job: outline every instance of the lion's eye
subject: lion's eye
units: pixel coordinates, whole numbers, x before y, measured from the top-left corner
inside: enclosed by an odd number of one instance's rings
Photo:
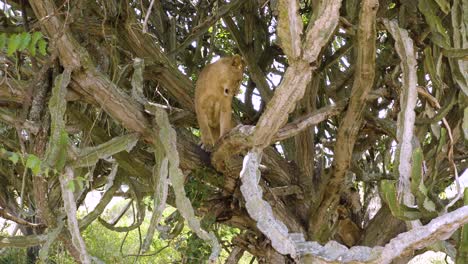
[[[226,88],[224,91],[225,96],[226,95],[229,95],[229,89]]]

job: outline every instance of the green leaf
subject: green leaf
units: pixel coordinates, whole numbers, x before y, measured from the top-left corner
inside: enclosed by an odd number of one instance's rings
[[[17,153],[13,153],[8,159],[14,163],[14,164],[18,164],[17,163],[19,159],[19,155]]]
[[[22,32],[24,33],[20,34],[20,43],[17,50],[22,51],[27,47],[31,40],[31,34],[30,34],[26,32]]]
[[[4,49],[3,48],[5,47],[7,41],[7,37],[5,33],[1,33],[0,36],[0,51]]]
[[[30,51],[31,56],[35,57],[36,55],[36,47],[34,46],[29,45],[28,48],[29,53]]]
[[[40,173],[41,169],[41,160],[36,156],[32,154],[31,153],[28,157],[26,164],[26,167],[30,169],[31,169],[32,173],[36,176]]]
[[[47,53],[47,49],[46,51],[47,46],[47,42],[43,39],[40,39],[38,42],[38,48],[41,55],[45,56]]]
[[[32,36],[31,43],[29,44],[36,45],[37,42],[39,42],[37,41],[43,37],[42,33],[39,31],[37,31],[33,33]]]
[[[21,39],[19,34],[13,34],[9,39],[8,43],[7,56],[11,56],[12,54],[16,52],[20,44]]]
[[[28,49],[32,56],[35,56],[37,50],[36,45],[39,40],[42,39],[43,36],[41,32],[39,31],[32,33],[32,38],[29,44]]]

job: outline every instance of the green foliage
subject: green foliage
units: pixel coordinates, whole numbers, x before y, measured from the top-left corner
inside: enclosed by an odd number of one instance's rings
[[[308,24],[309,22],[310,21],[309,16],[308,16],[304,14],[302,14],[301,17],[302,22],[305,28]]]
[[[23,51],[29,44],[31,40],[31,34],[24,32],[20,34],[20,40],[21,40],[18,47],[18,51]]]
[[[411,193],[415,196],[418,207],[417,209],[408,207],[403,204],[401,204],[398,198],[396,187],[396,181],[392,180],[383,180],[380,184],[383,199],[389,206],[393,215],[403,220],[411,220],[418,219],[423,217],[428,218],[432,218],[437,216],[436,204],[431,199],[429,196],[429,190],[425,185],[422,171],[424,158],[423,152],[421,148],[417,148],[413,151],[411,159],[412,160],[411,185]],[[444,129],[441,130],[441,140],[443,141],[446,133]]]
[[[42,162],[37,156],[31,154],[27,156],[29,157],[28,158],[26,162],[26,167],[30,169],[35,176],[39,175],[39,174],[41,170],[41,166]]]
[[[7,56],[12,56],[16,52],[22,52],[27,49],[32,57],[36,56],[37,51],[44,56],[47,54],[47,42],[41,32],[36,32],[32,33],[26,32],[21,33],[10,34],[2,33],[0,35],[0,51],[4,49],[6,44],[7,52],[6,50]]]
[[[381,191],[383,200],[387,203],[393,215],[398,218],[406,221],[409,220],[415,220],[421,218],[421,213],[416,209],[408,207],[400,203],[398,198],[397,191],[395,186],[397,181],[391,180],[381,180],[380,187]]]
[[[0,157],[1,157],[10,161],[15,165],[17,165],[18,161],[21,161],[21,165],[25,166],[26,168],[31,170],[32,174],[35,176],[42,174],[47,178],[49,174],[49,171],[53,171],[56,175],[58,171],[47,166],[43,160],[32,154],[26,154],[24,155],[20,153],[12,152],[8,151],[4,148],[0,148]]]
[[[15,164],[16,165],[19,159],[19,155],[17,153],[13,153],[8,159],[14,163],[12,164]]]
[[[37,43],[39,47],[45,44],[38,44],[39,40],[40,41],[46,43],[46,42],[43,38],[43,36],[41,32],[35,32],[32,34],[32,38],[30,43],[29,44],[28,49],[31,53],[32,57],[36,55],[36,45]],[[41,54],[44,55],[46,54],[45,50],[41,47]]]
[[[205,183],[205,179],[211,175],[204,167],[200,169],[194,170],[194,177],[189,177],[187,182],[185,186],[186,193],[188,197],[192,203],[192,205],[196,208],[200,207],[201,203],[212,193],[212,187],[206,184]]]
[[[228,54],[234,54],[235,52],[235,44],[232,40],[232,38],[230,32],[226,30],[226,29],[222,27],[218,27],[218,29],[216,33],[216,37],[215,46],[219,47],[220,49],[224,51]]]
[[[134,263],[136,256],[131,256],[139,253],[140,241],[139,232],[137,229],[127,233],[121,233],[112,231],[106,228],[96,221],[95,221],[82,233],[89,253],[93,256],[97,257],[105,263]],[[156,234],[147,253],[148,256],[139,256],[137,262],[142,264],[159,263],[180,263],[180,252],[171,246],[168,247],[169,241],[158,239]],[[119,225],[130,225],[133,221],[133,216],[126,215],[120,220]],[[143,239],[149,224],[150,217],[147,217],[141,226],[142,238]],[[122,203],[118,203],[111,211],[116,211]]]
[[[17,51],[21,41],[20,35],[16,34],[15,34],[11,36],[10,37],[8,40],[7,55],[10,56]]]
[[[178,251],[182,253],[183,258],[186,263],[206,263],[211,253],[211,249],[208,243],[199,238],[193,233],[190,231],[184,243],[181,243],[179,247],[175,247],[179,250]]]
[[[411,191],[415,195],[418,206],[418,208],[426,214],[432,214],[435,218],[436,214],[436,207],[434,203],[428,196],[428,192],[427,188],[424,183],[422,170],[424,158],[423,153],[421,148],[416,148],[413,152],[412,156],[412,160]]]
[[[18,248],[10,248],[3,252],[0,256],[0,263],[27,263],[27,249]]]

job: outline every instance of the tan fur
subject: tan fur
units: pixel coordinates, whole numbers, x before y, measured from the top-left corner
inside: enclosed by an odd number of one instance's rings
[[[201,72],[196,84],[195,97],[195,106],[197,118],[201,134],[201,141],[205,147],[210,147],[214,146],[217,140],[232,129],[231,123],[232,99],[238,92],[243,75],[245,65],[242,59],[238,54],[233,56],[221,58],[216,62],[206,66]]]
[[[338,222],[337,226],[336,233],[338,240],[344,244],[349,247],[356,245],[360,238],[361,233],[361,229],[349,218],[349,214],[350,214],[349,210],[341,206],[337,208],[338,218]]]

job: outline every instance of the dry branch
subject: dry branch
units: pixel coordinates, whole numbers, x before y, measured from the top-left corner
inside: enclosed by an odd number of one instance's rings
[[[74,173],[71,167],[66,167],[63,175],[59,177],[62,194],[62,198],[67,216],[68,229],[72,237],[72,242],[75,247],[80,255],[80,261],[84,264],[91,264],[91,259],[87,252],[85,244],[83,239],[80,233],[78,221],[76,217],[77,208],[73,192],[70,187],[70,183],[74,180]]]
[[[240,178],[242,182],[240,189],[246,201],[246,208],[252,218],[257,222],[257,226],[260,231],[271,240],[272,247],[283,255],[290,255],[294,258],[297,257],[297,250],[294,242],[288,233],[288,228],[273,215],[273,211],[270,205],[262,199],[262,190],[258,183],[261,176],[259,169],[261,153],[261,149],[255,149],[250,151],[244,158],[243,168],[240,174]]]
[[[302,116],[289,123],[282,127],[274,137],[273,142],[283,140],[294,136],[298,134],[308,128],[308,127],[316,125],[323,121],[324,121],[331,117],[339,114],[343,110],[345,106],[344,102],[333,105],[324,107],[304,116]]]
[[[7,212],[8,211],[0,207],[0,217],[5,218],[3,219],[9,220],[21,225],[25,225],[33,227],[40,227],[44,225],[40,223],[32,223],[25,220],[21,218]]]
[[[83,230],[96,219],[100,216],[106,207],[112,199],[116,191],[120,188],[120,184],[119,183],[115,183],[106,191],[105,191],[101,198],[101,199],[94,209],[93,211],[88,214],[82,219],[80,220],[79,224],[80,230]]]

